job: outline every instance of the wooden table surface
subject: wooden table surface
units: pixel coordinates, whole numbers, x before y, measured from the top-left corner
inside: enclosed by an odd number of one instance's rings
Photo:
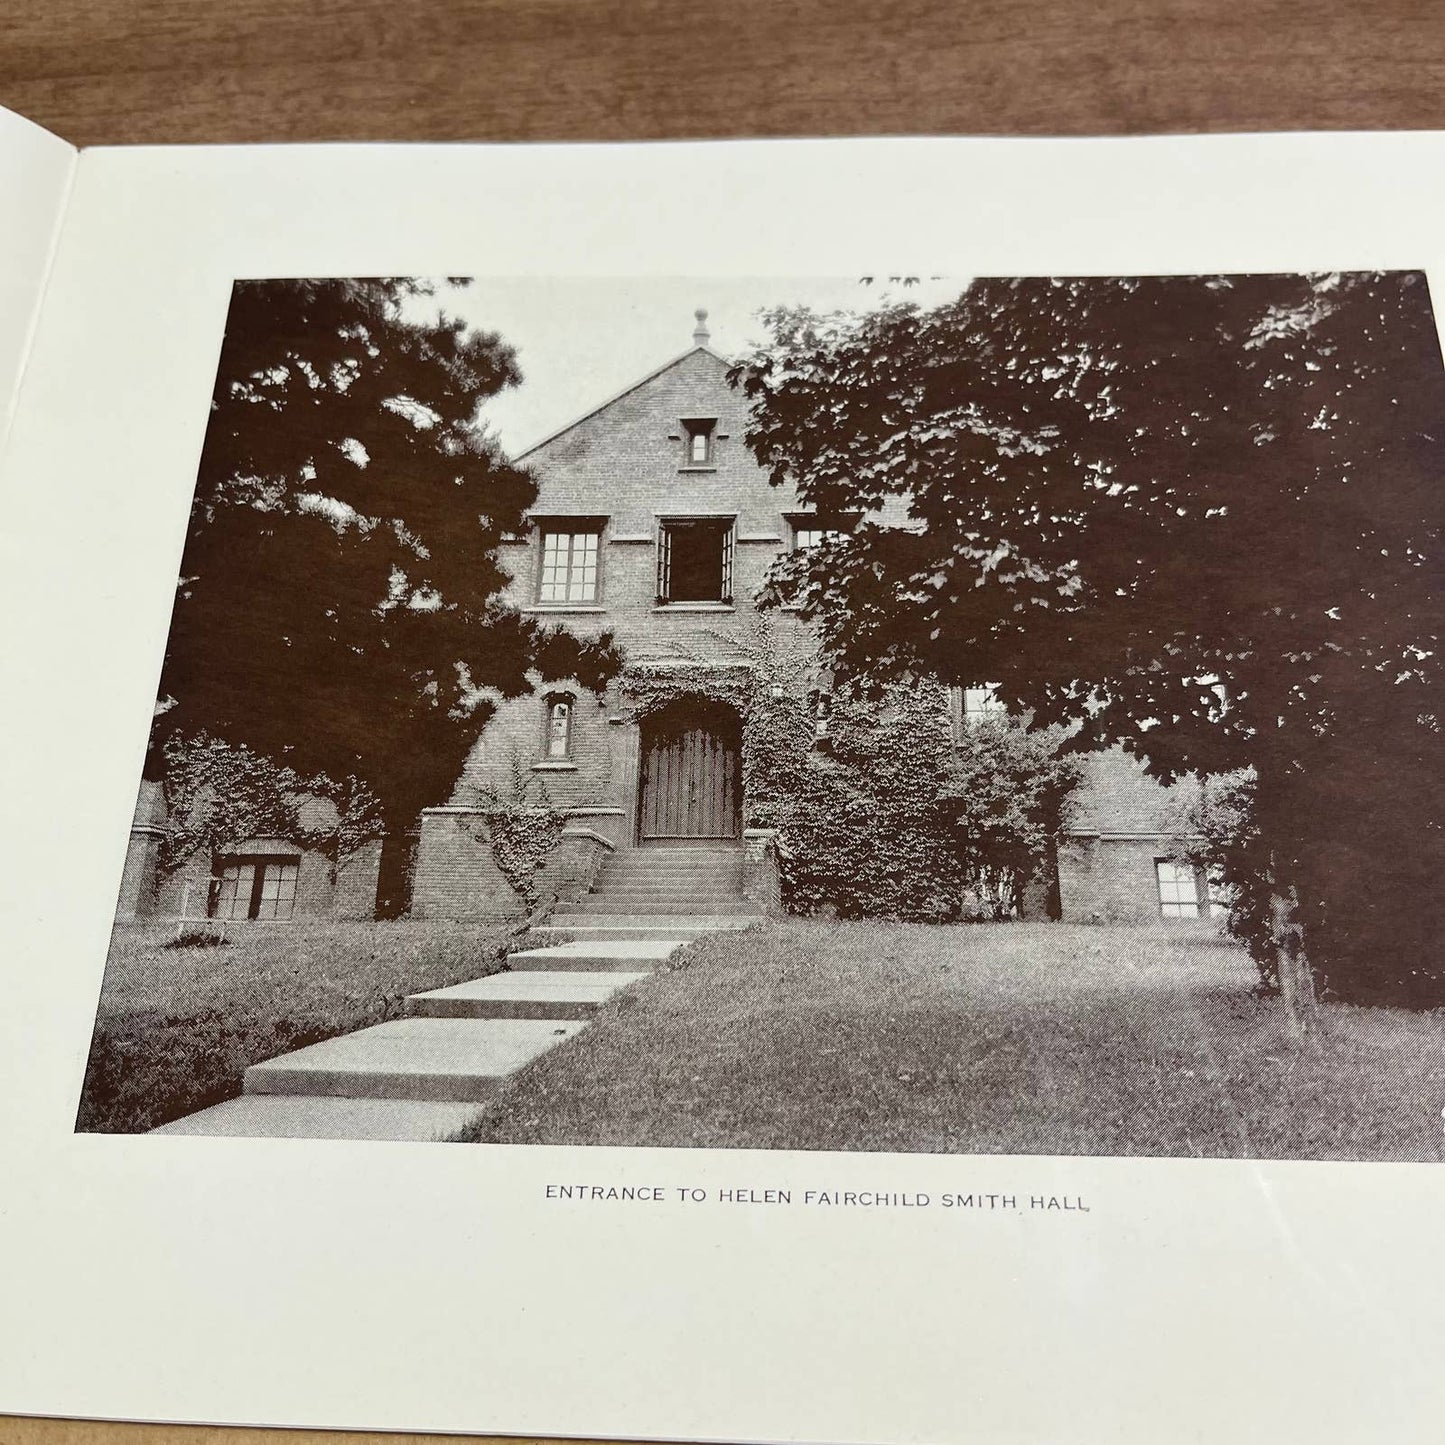
[[[904,133],[1071,133],[1269,129],[1432,128],[1445,124],[1445,20],[1438,0],[798,0],[207,0],[5,0],[0,7],[0,101],[78,144],[215,141],[610,139],[697,136]]]
[[[356,0],[4,0],[0,12],[0,102],[78,144],[372,140],[529,140],[879,134],[1056,134],[1445,127],[1445,4],[1431,0],[869,0]],[[328,1445],[381,1440],[417,1445],[423,1438],[93,1424],[0,1417],[0,1445]]]

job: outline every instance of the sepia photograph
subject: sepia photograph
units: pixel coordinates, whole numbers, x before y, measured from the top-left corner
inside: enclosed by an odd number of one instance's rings
[[[897,1153],[1437,1162],[1445,1159],[1445,822],[1438,707],[1445,373],[1426,275],[1388,272],[1100,277],[241,279],[231,296],[75,1129],[84,1133]]]

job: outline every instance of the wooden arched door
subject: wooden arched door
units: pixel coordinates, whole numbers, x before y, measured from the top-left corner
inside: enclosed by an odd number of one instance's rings
[[[741,796],[740,724],[736,714],[724,706],[685,699],[645,722],[643,730],[638,832],[641,840],[735,839],[740,836]]]

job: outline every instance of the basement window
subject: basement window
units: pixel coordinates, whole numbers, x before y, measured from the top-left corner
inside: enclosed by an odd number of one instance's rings
[[[220,856],[215,861],[210,892],[210,916],[217,919],[283,921],[292,919],[299,871],[299,861],[295,856]]]
[[[659,605],[683,603],[711,603],[732,604],[733,597],[734,522],[732,518],[691,518],[663,521],[659,527],[658,548],[657,598]]]
[[[1161,915],[1165,918],[1198,918],[1200,914],[1198,874],[1194,867],[1165,858],[1155,860]]]

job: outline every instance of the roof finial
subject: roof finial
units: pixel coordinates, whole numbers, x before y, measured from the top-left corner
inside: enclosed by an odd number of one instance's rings
[[[697,324],[693,334],[693,341],[696,346],[706,346],[710,340],[710,333],[707,327],[708,312],[706,308],[699,308],[694,312]]]

